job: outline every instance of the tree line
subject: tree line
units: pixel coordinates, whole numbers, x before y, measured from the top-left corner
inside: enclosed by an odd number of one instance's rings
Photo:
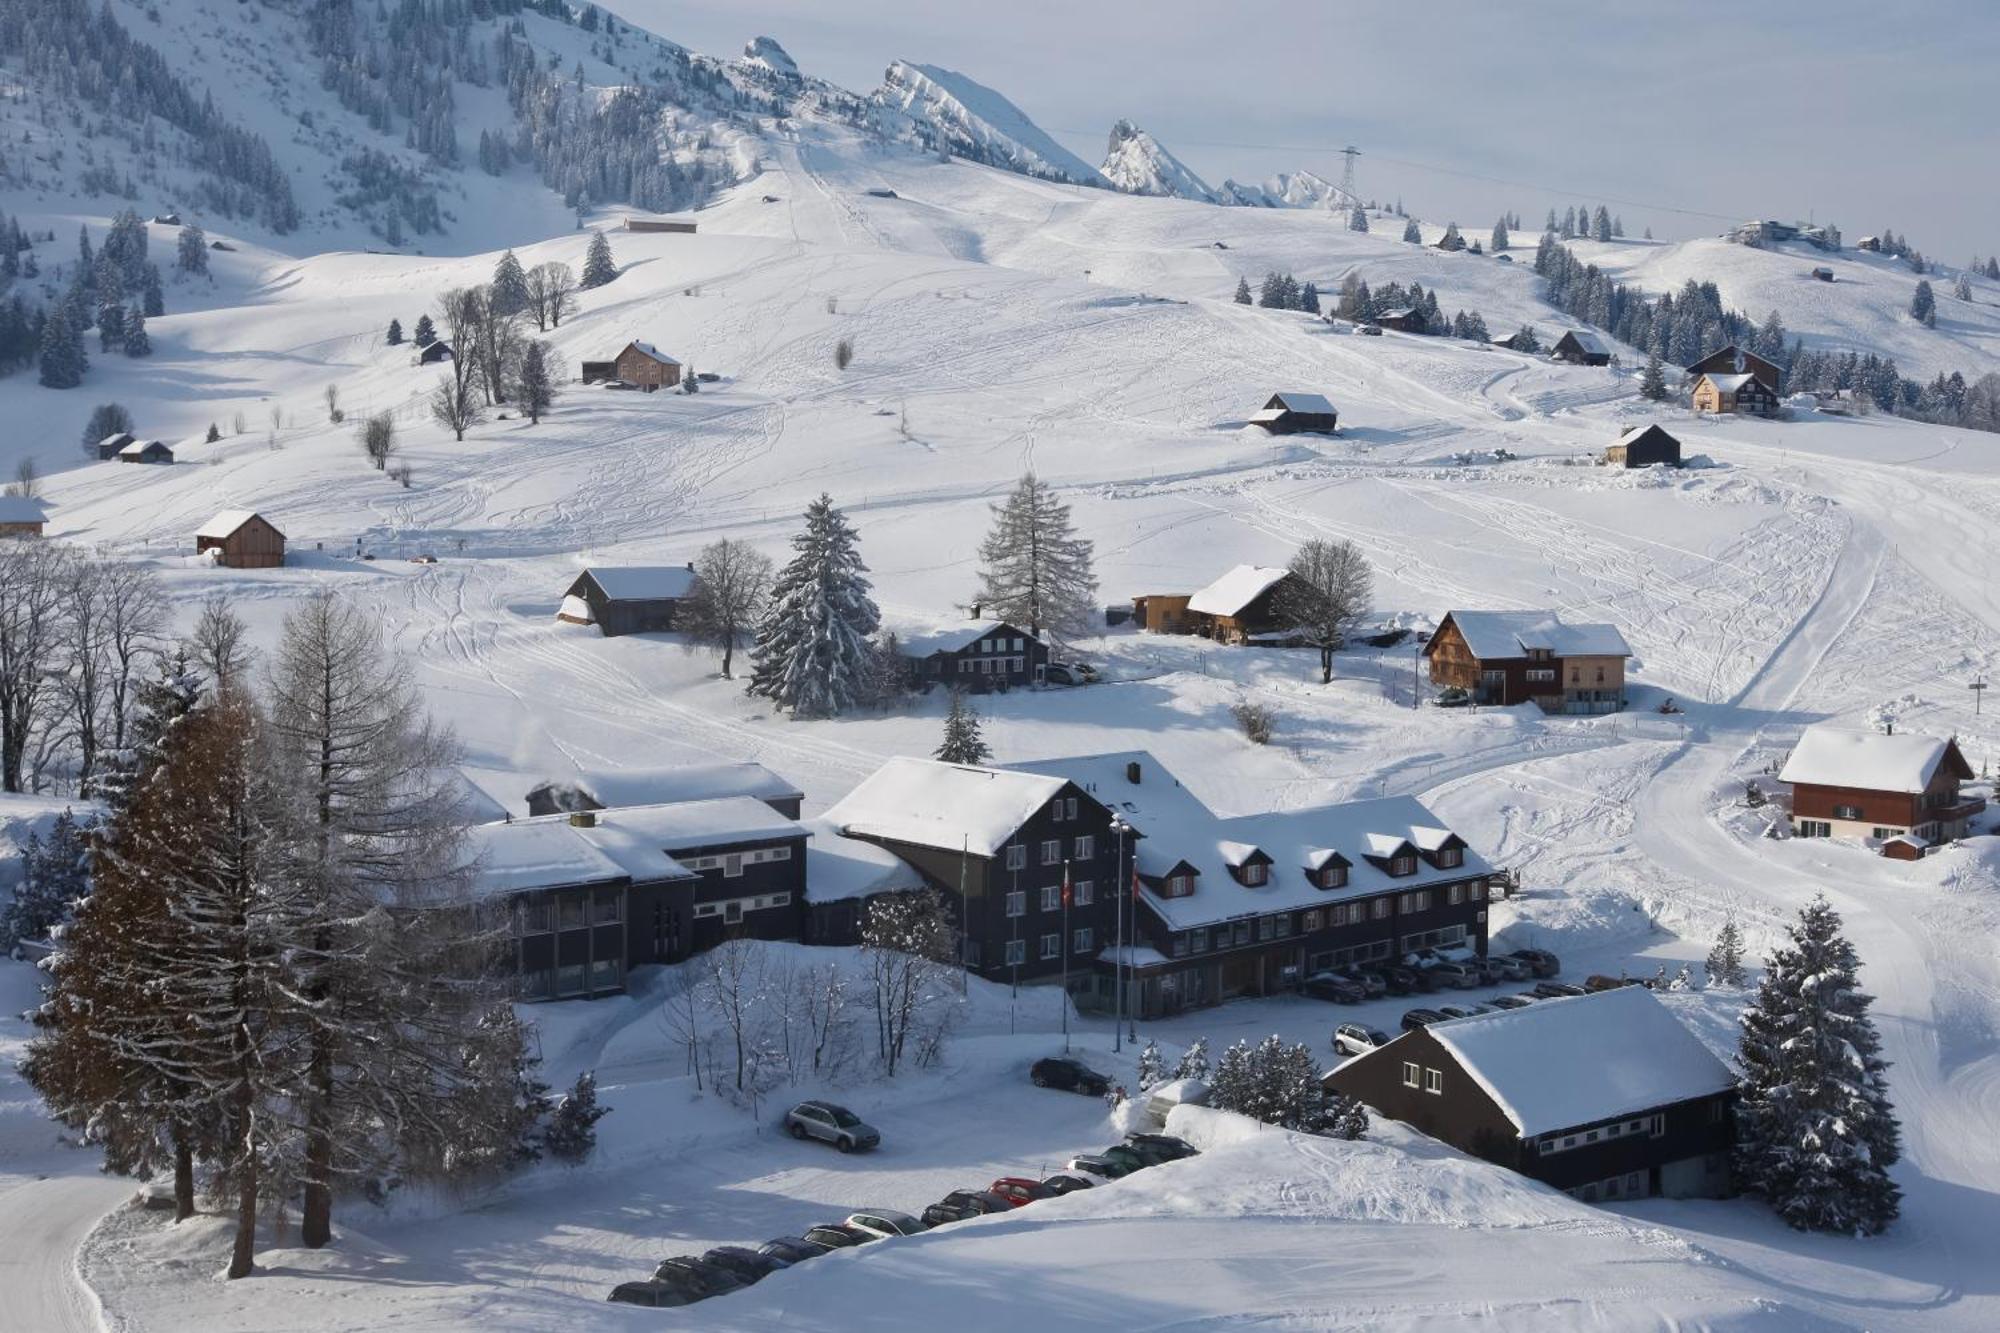
[[[506,927],[471,893],[455,741],[422,714],[403,664],[381,652],[378,629],[354,606],[322,593],[288,615],[268,667],[256,671],[242,622],[222,606],[147,679],[105,795],[111,812],[90,839],[90,884],[61,933],[24,1071],[56,1117],[104,1148],[110,1169],[143,1177],[171,1173],[177,1219],[193,1214],[198,1189],[230,1208],[237,1224],[228,1276],[251,1274],[260,1216],[295,1210],[305,1246],[328,1244],[335,1196],[376,1198],[414,1181],[478,1181],[587,1140],[595,1095],[583,1086],[557,1117],[493,963]]]

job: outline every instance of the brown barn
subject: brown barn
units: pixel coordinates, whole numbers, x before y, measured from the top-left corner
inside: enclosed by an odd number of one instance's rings
[[[1609,713],[1623,709],[1625,662],[1632,652],[1615,626],[1607,624],[1563,624],[1547,611],[1512,612],[1455,610],[1448,613],[1422,649],[1433,685],[1464,690],[1474,703],[1507,706],[1532,701],[1548,712],[1571,714]]]
[[[174,454],[170,447],[158,440],[146,441],[134,440],[121,448],[116,456],[121,463],[150,464],[170,464],[174,462]]]
[[[1423,313],[1409,308],[1401,308],[1376,315],[1374,322],[1379,326],[1413,334],[1425,334],[1428,329],[1428,322]]]
[[[1588,995],[1540,1001],[1523,1008],[1430,1024],[1348,1061],[1324,1076],[1324,1085],[1469,1154],[1522,1173],[1586,1202],[1652,1197],[1721,1197],[1730,1191],[1728,1156],[1733,1143],[1735,1080],[1730,1070],[1647,989],[1630,985]]]
[[[559,622],[597,626],[606,638],[635,633],[672,631],[685,603],[694,595],[698,581],[691,563],[684,566],[654,567],[587,567],[568,588],[557,614]]]
[[[629,232],[643,233],[695,234],[697,230],[697,222],[690,220],[678,220],[659,218],[639,218],[628,216],[623,221],[623,229]]]
[[[1281,392],[1273,395],[1259,412],[1250,417],[1250,422],[1273,434],[1308,432],[1332,434],[1337,430],[1338,412],[1327,398],[1318,393]]]
[[[1890,844],[1905,838],[1932,845],[1966,835],[1972,818],[1985,810],[1984,798],[1961,796],[1960,785],[1975,775],[1953,739],[1820,725],[1806,728],[1781,771],[1779,780],[1792,785],[1792,829],[1800,837],[1864,837]],[[1899,855],[1885,844],[1884,855]]]
[[[1752,372],[1737,373],[1705,373],[1695,381],[1690,403],[1696,412],[1719,414],[1744,414],[1768,417],[1775,416],[1778,410],[1778,400],[1775,392]]]
[[[1771,361],[1753,352],[1731,345],[1708,355],[1684,368],[1690,380],[1703,375],[1751,373],[1775,395],[1782,390],[1782,369]]]
[[[615,378],[650,391],[678,386],[682,377],[682,363],[647,343],[633,340],[611,362]]]
[[[28,496],[0,495],[0,537],[39,537],[43,535],[47,515],[41,501]]]
[[[1190,597],[1186,606],[1192,631],[1224,643],[1241,644],[1286,628],[1280,601],[1282,585],[1292,577],[1286,568],[1239,565]]]
[[[1565,333],[1561,339],[1551,348],[1550,355],[1553,359],[1570,363],[1592,366],[1606,366],[1610,360],[1610,352],[1598,336],[1592,332],[1571,330]]]
[[[105,461],[116,459],[125,447],[135,442],[135,437],[128,432],[121,432],[104,437],[96,446],[98,460]]]
[[[216,552],[215,560],[220,566],[237,569],[281,567],[284,563],[285,535],[260,515],[250,510],[224,510],[200,527],[195,534],[197,553]]]
[[[1638,468],[1661,464],[1678,467],[1682,464],[1681,446],[1678,440],[1655,423],[1632,429],[1619,437],[1615,443],[1606,449],[1603,461],[1611,467]]]
[[[1162,634],[1180,634],[1192,632],[1187,615],[1190,594],[1148,594],[1133,597],[1133,620],[1144,632]]]

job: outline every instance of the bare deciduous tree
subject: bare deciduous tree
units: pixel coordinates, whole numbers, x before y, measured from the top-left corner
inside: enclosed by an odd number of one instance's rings
[[[884,1073],[892,1078],[911,1049],[914,1036],[917,1054],[932,1056],[956,1012],[956,991],[949,980],[953,973],[957,937],[952,915],[939,891],[927,889],[878,897],[869,903],[861,934],[871,992],[869,997],[876,1023],[879,1057]]]
[[[759,943],[741,938],[724,941],[697,958],[707,1005],[718,1018],[733,1049],[735,1091],[749,1093],[751,1067],[756,1050],[763,1043],[768,995],[764,951]]]
[[[122,751],[127,744],[133,697],[141,674],[141,659],[156,653],[166,618],[166,603],[155,575],[143,566],[124,565],[108,580],[105,612],[107,645],[110,661],[106,689],[110,728],[110,747]]]
[[[753,634],[763,611],[772,580],[772,561],[745,543],[725,538],[704,547],[695,560],[696,586],[688,607],[685,629],[693,641],[722,651],[722,676],[730,679],[734,651]]]
[[[1283,621],[1302,632],[1320,652],[1323,684],[1331,681],[1334,655],[1369,608],[1372,594],[1372,571],[1364,554],[1351,541],[1311,540],[1299,549],[1289,564],[1290,577],[1281,585],[1275,608]]]
[[[471,379],[447,373],[439,379],[430,396],[430,408],[433,419],[441,425],[453,431],[456,440],[462,441],[466,430],[478,424],[484,417],[484,408],[474,397],[474,385]]]
[[[37,464],[33,456],[25,456],[17,461],[14,479],[7,489],[9,494],[22,497],[33,498],[39,494],[40,475]]]
[[[394,420],[391,413],[385,411],[366,417],[358,433],[359,440],[367,457],[378,470],[386,470],[388,462],[396,447]]]
[[[23,791],[24,758],[34,737],[46,726],[61,697],[55,679],[63,648],[63,609],[75,557],[66,547],[35,541],[0,541],[0,787],[9,792]]]
[[[339,387],[334,384],[329,384],[324,388],[323,395],[327,407],[329,423],[340,424],[344,419],[344,414],[339,406]]]
[[[236,614],[228,595],[218,593],[205,600],[188,640],[188,655],[207,677],[216,692],[239,687],[254,656],[248,641],[248,625]]]
[[[528,308],[536,322],[538,331],[559,328],[563,318],[574,311],[577,280],[569,265],[556,261],[548,261],[527,272]]]

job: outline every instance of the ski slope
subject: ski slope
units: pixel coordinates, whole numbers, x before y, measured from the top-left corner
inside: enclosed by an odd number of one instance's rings
[[[0,468],[32,455],[46,474],[52,534],[152,564],[182,613],[227,590],[265,644],[300,596],[328,587],[370,610],[477,767],[546,776],[750,757],[799,784],[816,814],[887,756],[934,748],[943,701],[824,723],[779,720],[666,635],[609,640],[552,621],[563,588],[586,563],[676,564],[725,534],[781,557],[802,506],[824,489],[854,519],[888,624],[911,633],[960,621],[990,503],[1029,467],[1057,485],[1096,546],[1102,601],[1202,585],[1233,563],[1277,564],[1310,536],[1355,540],[1375,564],[1378,616],[1433,620],[1455,606],[1539,608],[1618,623],[1635,648],[1631,712],[1601,719],[1413,708],[1410,648],[1351,650],[1323,688],[1309,654],[1243,652],[1115,630],[1080,645],[1106,684],[980,700],[998,760],[1145,747],[1223,813],[1412,790],[1530,888],[1494,911],[1501,939],[1553,946],[1573,973],[1698,961],[1726,912],[1762,952],[1805,896],[1823,887],[1846,915],[1876,1002],[1906,1135],[1904,1222],[1875,1242],[1793,1237],[1753,1203],[1586,1208],[1392,1130],[1362,1149],[1263,1136],[1096,1196],[846,1256],[684,1316],[605,1309],[602,1292],[667,1253],[780,1234],[867,1204],[902,1207],[1116,1136],[1097,1104],[1031,1093],[1020,1071],[1060,1040],[1047,1013],[968,1034],[944,1070],[894,1087],[841,1090],[900,1123],[899,1151],[857,1161],[811,1158],[685,1087],[648,1003],[538,1009],[552,1068],[603,1062],[617,1150],[604,1171],[550,1175],[418,1215],[348,1210],[334,1251],[271,1250],[255,1283],[219,1284],[221,1227],[121,1213],[84,1247],[84,1271],[119,1329],[319,1327],[846,1327],[864,1309],[892,1326],[1266,1322],[1411,1327],[1478,1318],[1508,1329],[1632,1324],[1983,1329],[2000,1321],[1987,1252],[1996,1217],[2000,883],[1990,836],[1902,865],[1847,846],[1770,840],[1737,800],[1806,723],[1894,705],[1902,727],[1956,735],[1977,767],[2000,755],[2000,725],[1973,715],[1965,682],[2000,663],[2000,471],[1989,438],[1886,418],[1696,421],[1678,408],[1641,412],[1632,376],[1435,339],[1358,337],[1297,315],[1231,304],[1236,278],[1279,267],[1331,290],[1347,272],[1437,288],[1444,307],[1556,329],[1525,264],[1417,248],[1326,214],[1134,198],[897,153],[803,118],[688,235],[612,235],[622,273],[546,339],[566,369],[640,337],[721,378],[696,396],[620,394],[570,384],[541,425],[490,419],[459,444],[425,418],[435,374],[380,341],[449,287],[486,280],[496,256],[287,255],[245,244],[202,302],[169,300],[149,363],[99,357],[77,393],[0,380]],[[55,1310],[83,1221],[117,1197],[42,1127],[0,1167],[0,1226],[54,1208],[67,1221],[21,1252]],[[290,536],[283,571],[215,572],[190,558],[192,528],[221,507],[256,507]],[[1229,1005],[1155,1025],[1163,1043],[1284,1031],[1321,1049],[1336,1010],[1291,999]],[[90,403],[115,398],[181,455],[171,469],[79,462],[75,440]],[[1653,417],[1710,464],[1671,474],[1612,473],[1586,465],[1622,429]],[[1342,412],[1340,437],[1268,439],[1242,422],[1278,389],[1327,392]],[[414,480],[406,490],[367,467],[351,422],[392,412]],[[1901,295],[1854,279],[1814,294],[1854,303],[1845,327],[1890,330]],[[1742,996],[1712,991],[1685,1001],[1688,1018],[1722,1048]],[[1275,709],[1277,742],[1251,748],[1228,719],[1246,697]],[[565,232],[517,253],[581,266],[586,236]],[[1729,247],[1705,268],[1770,266],[1796,258]],[[27,1135],[34,1110],[14,1083],[0,1121]],[[1085,1023],[1084,1042],[1108,1063],[1108,1030]],[[1754,274],[1727,300],[1759,314]],[[350,422],[326,423],[330,383]]]

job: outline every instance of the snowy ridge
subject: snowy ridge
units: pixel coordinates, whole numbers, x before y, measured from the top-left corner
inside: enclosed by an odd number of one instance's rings
[[[1129,194],[1172,197],[1205,202],[1220,202],[1221,196],[1147,132],[1127,119],[1121,119],[1112,126],[1106,157],[1098,170],[1114,188]]]
[[[929,131],[938,147],[977,162],[1052,181],[1099,186],[1106,180],[1094,169],[1055,142],[1006,97],[963,74],[939,67],[898,60],[890,64],[874,97],[878,105],[902,114]]]
[[[1227,202],[1242,206],[1277,208],[1317,209],[1341,213],[1347,213],[1360,202],[1333,183],[1308,170],[1294,173],[1278,173],[1260,184],[1245,185],[1232,180],[1225,180],[1220,192]]]

